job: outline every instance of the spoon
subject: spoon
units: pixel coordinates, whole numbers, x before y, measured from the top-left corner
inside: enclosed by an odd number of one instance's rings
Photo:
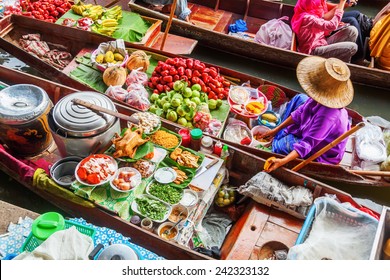
[[[180,223],[183,219],[184,218],[180,218],[178,221],[167,230],[166,230],[162,233],[167,236],[169,235],[172,229]]]

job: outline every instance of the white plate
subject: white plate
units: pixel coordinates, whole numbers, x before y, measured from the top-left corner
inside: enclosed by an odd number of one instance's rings
[[[176,179],[177,175],[176,171],[173,169],[169,167],[162,167],[164,168],[160,168],[154,173],[154,177],[156,181],[163,184],[167,184],[172,182]]]
[[[142,194],[144,195],[139,196],[139,198],[145,197],[149,199],[157,201],[165,205],[167,209],[167,211],[163,219],[161,220],[156,220],[149,217],[151,220],[157,223],[161,223],[167,220],[171,212],[171,206],[165,202],[162,201],[152,196],[147,194]],[[146,215],[142,214],[138,207],[138,205],[136,201],[134,199],[131,205],[131,207],[132,211],[143,217],[147,217]]]

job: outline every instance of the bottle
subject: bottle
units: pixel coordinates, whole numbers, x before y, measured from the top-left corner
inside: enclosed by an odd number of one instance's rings
[[[179,136],[180,134],[182,138],[182,142],[181,145],[185,147],[190,148],[191,141],[190,130],[186,128],[183,128],[178,131]]]
[[[221,152],[221,157],[220,155],[221,159],[222,159],[226,162],[229,156],[228,146],[227,145],[223,145],[223,148]]]
[[[214,154],[220,157],[221,156],[222,148],[222,144],[219,140],[214,146]]]
[[[196,129],[192,129],[190,133],[191,139],[191,146],[190,144],[192,150],[199,151],[199,149],[200,151],[201,141],[203,134],[202,130],[198,128],[194,128]]]
[[[212,154],[213,152],[213,142],[212,138],[208,136],[204,136],[201,141],[201,144],[200,151],[207,154]]]
[[[130,222],[131,223],[135,225],[139,226],[141,222],[141,218],[137,215],[135,215],[131,217]]]

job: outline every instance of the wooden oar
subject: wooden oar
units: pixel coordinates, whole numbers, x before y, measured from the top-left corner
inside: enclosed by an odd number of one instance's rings
[[[173,0],[173,2],[171,8],[170,14],[165,31],[163,37],[162,43],[160,49],[161,50],[165,49],[164,48],[165,42],[168,35],[169,30],[171,26],[174,14],[176,8],[177,0]]]
[[[380,171],[362,170],[348,170],[351,172],[358,175],[375,176],[387,177],[390,176],[390,171]]]
[[[351,129],[340,136],[320,150],[311,156],[307,159],[303,161],[292,169],[293,171],[297,171],[299,170],[320,156],[324,153],[332,148],[349,136],[356,132],[358,130],[365,126],[366,125],[362,122],[361,122]]]
[[[139,120],[131,116],[126,115],[109,109],[91,103],[86,101],[75,98],[71,101],[75,104],[83,106],[96,112],[102,112],[119,118],[124,120],[129,121],[135,124],[139,124]]]

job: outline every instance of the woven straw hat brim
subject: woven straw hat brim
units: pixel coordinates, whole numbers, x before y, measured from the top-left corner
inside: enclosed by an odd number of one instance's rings
[[[340,60],[333,58],[326,59],[318,56],[311,56],[303,59],[297,66],[297,77],[300,84],[306,93],[314,100],[323,105],[330,108],[342,108],[347,106],[353,101],[354,91],[352,83],[349,78],[350,76],[350,72],[346,64]]]

